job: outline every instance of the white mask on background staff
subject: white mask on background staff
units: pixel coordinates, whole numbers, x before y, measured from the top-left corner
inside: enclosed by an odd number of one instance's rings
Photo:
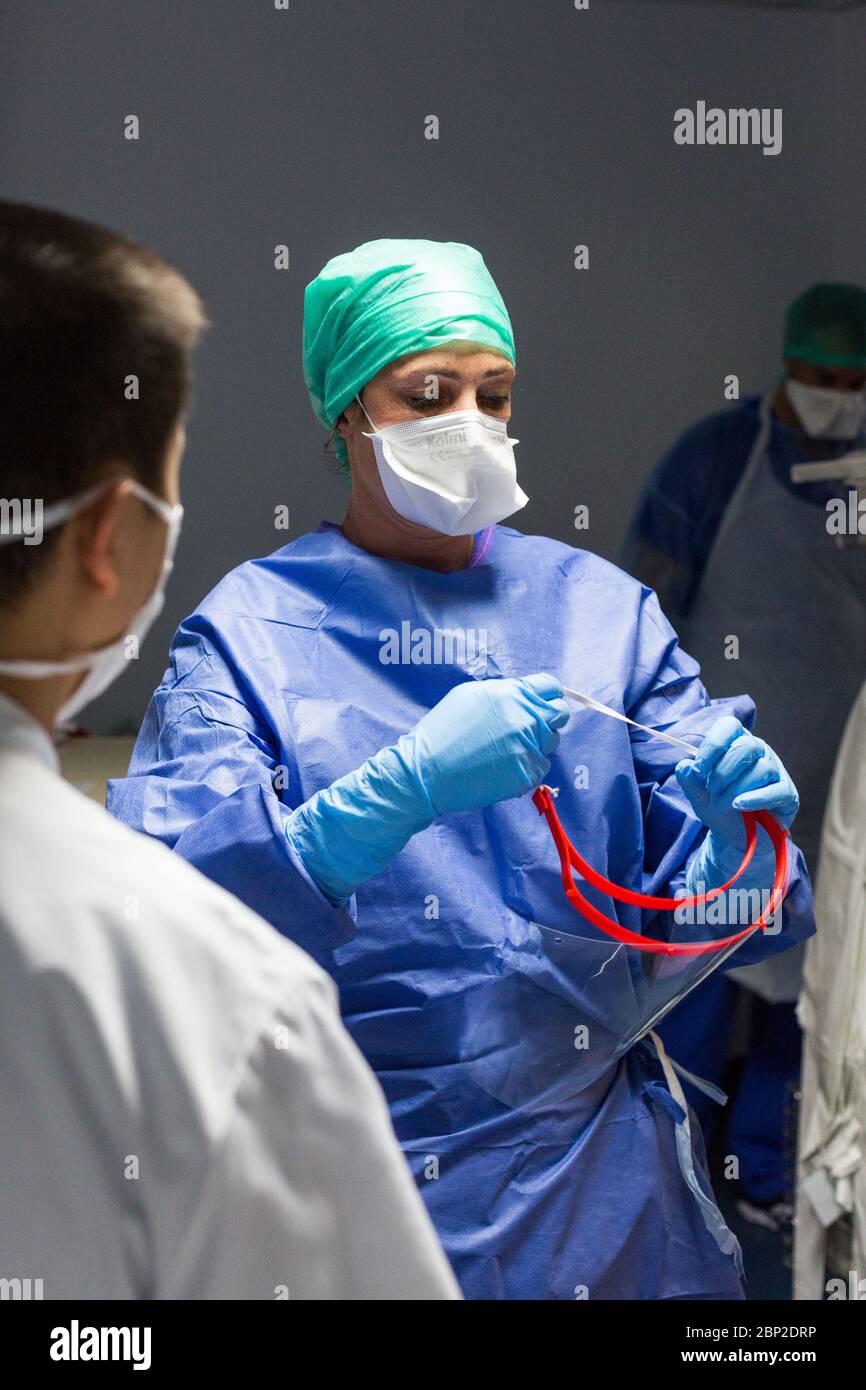
[[[0,674],[27,679],[40,679],[83,671],[86,675],[57,713],[57,725],[69,722],[88,704],[99,696],[129,665],[127,642],[133,638],[135,653],[164,606],[166,584],[172,569],[183,516],[181,504],[173,506],[138,483],[133,481],[130,490],[165,521],[167,529],[163,565],[153,593],[133,618],[126,632],[114,642],[98,650],[62,660],[44,660],[21,658],[0,659]],[[44,510],[41,529],[49,529],[61,524],[86,507],[100,493],[118,480],[114,479]],[[0,535],[0,543],[23,539],[23,533]]]
[[[807,434],[811,437],[830,440],[847,441],[855,439],[860,433],[866,420],[866,393],[862,391],[843,390],[809,385],[787,378],[785,384],[786,394]]]
[[[372,440],[380,478],[391,506],[403,518],[449,536],[471,535],[521,510],[529,500],[517,483],[513,447],[518,441],[508,437],[506,423],[472,409],[414,419],[377,429],[360,399],[356,397],[373,429]]]

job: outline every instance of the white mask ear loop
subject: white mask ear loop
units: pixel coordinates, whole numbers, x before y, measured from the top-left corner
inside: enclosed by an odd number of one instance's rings
[[[112,478],[96,484],[71,498],[51,504],[42,510],[40,528],[43,532],[60,526],[85,510],[98,497],[117,483],[130,482],[129,494],[137,497],[147,505],[170,526],[177,512],[183,513],[180,505],[174,507],[164,499],[159,497],[134,479]],[[3,527],[0,530],[0,544],[26,539],[30,532]]]
[[[83,511],[116,480],[111,480],[96,484],[71,498],[54,503],[41,510],[40,527],[41,532],[53,529],[69,520],[77,514]],[[3,526],[0,530],[0,545],[24,539],[26,541],[30,533],[23,529],[17,530]]]
[[[181,504],[172,504],[151,491],[133,479],[129,494],[136,496],[143,502],[170,527],[174,525],[177,518],[183,518],[183,508]]]
[[[379,431],[372,420],[362,402],[360,396],[356,393],[355,398],[363,411],[374,433],[379,433]]]

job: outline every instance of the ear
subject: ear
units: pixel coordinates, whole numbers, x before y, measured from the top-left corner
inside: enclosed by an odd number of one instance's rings
[[[75,527],[74,542],[81,568],[87,578],[105,598],[111,599],[116,596],[120,583],[117,565],[121,534],[127,520],[125,504],[133,486],[131,478],[119,480],[70,523],[70,527]]]
[[[345,439],[354,432],[365,418],[358,402],[354,400],[348,404],[335,423],[334,430],[341,438]]]

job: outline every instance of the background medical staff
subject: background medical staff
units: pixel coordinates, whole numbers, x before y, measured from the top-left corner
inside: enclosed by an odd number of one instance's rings
[[[382,1081],[400,1139],[465,1293],[480,1298],[741,1298],[736,1244],[717,1210],[675,1076],[653,1043],[630,1045],[655,1013],[691,984],[706,957],[639,956],[577,919],[563,893],[553,844],[528,797],[475,811],[469,796],[485,779],[480,755],[508,733],[494,688],[531,670],[554,673],[532,680],[526,702],[557,706],[563,677],[645,722],[703,742],[695,759],[683,759],[663,741],[629,736],[628,726],[583,709],[563,724],[550,770],[564,821],[592,863],[617,881],[658,894],[702,880],[721,885],[742,856],[742,809],[769,807],[788,825],[797,811],[796,789],[773,751],[746,730],[754,711],[748,698],[711,702],[651,592],[596,556],[497,524],[524,504],[508,430],[515,356],[511,325],[499,291],[477,251],[460,243],[380,240],[331,259],[306,290],[304,373],[317,416],[333,434],[353,489],[342,526],[329,524],[231,572],[177,630],[166,675],[150,704],[127,777],[110,788],[113,813],[165,842],[260,911],[284,934],[293,934],[287,841],[335,904],[371,872],[382,869],[359,890],[356,935],[308,943],[339,983],[344,1020]],[[740,948],[745,961],[785,948],[812,931],[811,896],[795,854],[780,936],[753,936]],[[347,771],[388,743],[395,751],[374,781]],[[418,831],[399,853],[388,823],[399,811]],[[762,834],[754,881],[768,884],[774,861]],[[467,719],[472,691],[490,692],[489,718]],[[442,757],[449,735],[465,745],[461,767]],[[639,930],[639,910],[616,904],[619,921]],[[673,930],[668,914],[646,924],[654,934]],[[363,814],[363,797],[376,799],[378,823]],[[418,738],[398,737],[420,717]],[[691,941],[708,928],[683,926]]]
[[[0,202],[0,453],[5,512],[0,544],[0,1109],[0,1247],[4,1279],[39,1277],[43,1298],[436,1299],[456,1297],[456,1286],[394,1138],[380,1089],[341,1025],[332,984],[307,956],[161,845],[131,832],[61,779],[51,733],[58,719],[71,718],[127,667],[162,603],[183,516],[178,497],[190,352],[204,325],[203,308],[193,289],[172,267],[141,246],[106,229],[42,209]],[[336,843],[350,836],[356,817],[378,842],[378,868],[432,812],[411,768],[415,748],[436,737],[439,775],[460,786],[466,807],[525,792],[545,776],[566,711],[550,678],[495,682],[453,692],[417,726],[333,787],[327,830]],[[286,935],[325,943],[352,935],[354,903],[329,903],[283,835],[278,860]],[[141,382],[138,402],[126,399],[117,363]],[[308,826],[304,847],[313,856],[316,833]]]
[[[758,729],[782,755],[799,788],[798,843],[814,872],[827,792],[845,720],[866,677],[866,545],[840,544],[828,533],[826,504],[835,497],[848,502],[848,484],[791,481],[792,464],[837,458],[866,445],[866,291],[857,285],[813,284],[788,309],[783,343],[784,375],[763,397],[752,397],[691,427],[660,462],[644,491],[627,544],[625,566],[656,590],[685,647],[699,662],[705,684],[719,695],[746,689],[758,707]],[[793,1010],[800,984],[801,950],[708,981],[667,1020],[662,1030],[673,1057],[702,1075],[719,1080],[738,994],[732,976],[755,992],[750,1045],[731,1113],[727,1147],[739,1157],[744,1213],[773,1226],[787,1219],[793,1190],[794,1098],[799,1070],[800,1036]],[[706,1124],[712,1124],[716,1107],[694,1091],[690,1096]],[[730,659],[730,637],[737,638],[736,659]]]

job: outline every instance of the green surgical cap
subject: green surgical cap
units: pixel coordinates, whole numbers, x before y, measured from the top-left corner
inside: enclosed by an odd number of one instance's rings
[[[820,365],[856,368],[866,367],[866,290],[856,285],[840,283],[820,283],[812,286],[794,301],[787,314],[783,355],[787,358],[798,358]]]
[[[405,354],[427,350],[457,340],[470,341],[497,351],[515,363],[515,350],[511,324],[501,296],[479,252],[463,243],[383,239],[373,241],[331,259],[305,290],[303,344],[304,376],[316,415],[322,424],[331,429],[346,406],[383,367]],[[334,445],[341,460],[348,458],[344,442],[338,438]]]

